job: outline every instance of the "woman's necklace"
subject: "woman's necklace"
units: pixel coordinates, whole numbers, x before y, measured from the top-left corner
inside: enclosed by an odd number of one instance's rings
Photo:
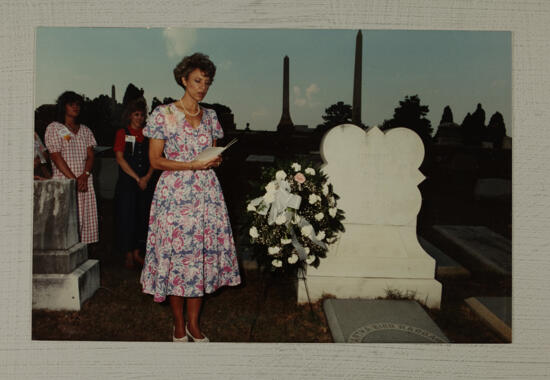
[[[79,129],[79,125],[73,124],[74,123],[69,123],[65,122],[64,125],[74,134],[76,134],[77,133]]]
[[[180,99],[179,101],[181,106],[186,114],[192,117],[197,116],[200,112],[200,107],[197,102],[197,109],[196,113],[193,114],[186,109],[181,98]]]

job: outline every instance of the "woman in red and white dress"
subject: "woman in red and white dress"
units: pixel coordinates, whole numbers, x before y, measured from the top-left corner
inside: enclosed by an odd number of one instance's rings
[[[50,157],[52,162],[53,178],[64,178],[75,179],[77,186],[80,241],[88,244],[97,242],[99,238],[98,227],[97,207],[95,193],[93,186],[93,179],[91,173],[94,161],[93,147],[97,145],[96,141],[90,129],[79,122],[80,111],[83,98],[79,95],[71,91],[66,91],[57,98],[57,120],[49,124],[45,133],[45,144],[50,153]]]

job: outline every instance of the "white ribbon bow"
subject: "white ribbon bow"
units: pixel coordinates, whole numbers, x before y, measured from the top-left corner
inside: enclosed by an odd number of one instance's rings
[[[290,213],[287,213],[287,208],[298,210],[301,202],[301,197],[297,195],[290,193],[290,184],[285,180],[277,180],[270,182],[266,188],[267,190],[266,194],[251,201],[250,204],[256,208],[257,212],[261,215],[266,215],[269,211],[268,220],[268,224],[271,225],[275,223],[277,217],[284,214],[287,222],[289,221]]]
[[[278,216],[285,214],[285,223],[290,231],[292,243],[298,254],[299,258],[304,261],[308,258],[304,248],[298,240],[293,228],[289,226],[293,214],[286,209],[289,208],[298,210],[301,202],[301,197],[297,195],[290,193],[290,184],[285,180],[276,180],[269,183],[266,187],[266,194],[251,201],[250,204],[256,208],[256,212],[261,215],[268,215],[268,224],[273,226]],[[312,233],[307,237],[315,244],[326,249],[326,244],[316,238],[315,231],[309,222],[301,217],[297,225],[298,228],[311,227]]]

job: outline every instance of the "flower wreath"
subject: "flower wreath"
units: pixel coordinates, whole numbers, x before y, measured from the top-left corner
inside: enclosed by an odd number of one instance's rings
[[[329,245],[335,243],[339,231],[345,231],[341,222],[344,218],[342,210],[337,208],[337,196],[333,191],[333,187],[327,180],[327,176],[318,168],[316,169],[307,164],[294,162],[283,164],[278,168],[264,168],[262,172],[264,195],[249,201],[247,205],[247,213],[249,217],[248,232],[259,264],[272,270],[286,270],[294,268],[305,268],[307,264],[318,268],[321,258],[325,258]]]

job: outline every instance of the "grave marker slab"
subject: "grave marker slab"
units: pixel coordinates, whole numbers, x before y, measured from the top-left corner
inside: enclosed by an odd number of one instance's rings
[[[408,300],[372,300],[350,299],[326,299],[323,304],[324,309],[333,338],[336,343],[448,343],[449,341],[445,335],[416,301]]]
[[[439,234],[439,236],[453,245],[470,258],[482,265],[491,272],[501,275],[511,275],[512,266],[511,253],[511,242],[507,239],[484,226],[446,225],[437,225],[432,228]]]
[[[434,245],[425,239],[419,236],[419,242],[426,252],[436,260],[436,272],[437,276],[442,277],[466,277],[470,276],[470,272],[465,268],[457,262],[445,254],[438,248]]]

